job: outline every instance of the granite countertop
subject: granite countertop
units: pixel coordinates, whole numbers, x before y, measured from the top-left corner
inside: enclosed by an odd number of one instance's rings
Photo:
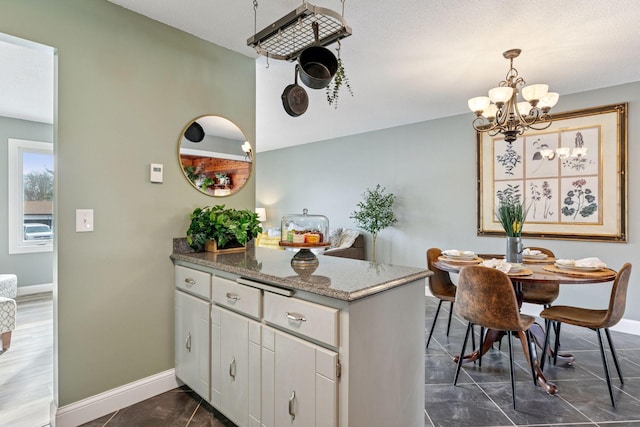
[[[245,252],[222,254],[207,252],[190,252],[187,246],[174,242],[174,251],[170,258],[175,262],[185,262],[226,272],[235,274],[244,278],[278,286],[282,288],[305,291],[345,301],[353,301],[368,296],[427,277],[433,273],[426,269],[373,263],[364,261],[319,255],[319,266],[310,274],[299,275],[291,266],[291,259],[296,252],[249,246]]]

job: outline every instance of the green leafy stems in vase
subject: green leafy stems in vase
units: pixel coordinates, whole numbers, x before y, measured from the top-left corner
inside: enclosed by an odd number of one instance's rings
[[[521,263],[523,247],[522,240],[522,231],[527,212],[524,208],[519,198],[509,198],[501,200],[498,209],[497,215],[500,222],[506,233],[506,246],[505,257],[507,262],[514,263]]]
[[[522,231],[526,215],[526,211],[522,203],[517,199],[510,199],[512,200],[501,201],[499,205],[497,215],[500,222],[508,237],[519,237],[522,235]]]

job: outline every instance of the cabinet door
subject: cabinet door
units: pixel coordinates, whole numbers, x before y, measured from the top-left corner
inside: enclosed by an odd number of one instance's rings
[[[250,328],[259,330],[259,323],[224,309],[213,306],[212,311],[212,327],[211,331],[212,343],[212,403],[233,422],[241,427],[256,423],[259,418],[259,407],[250,407],[250,396],[255,394],[254,390],[259,387],[259,359],[255,361],[255,355],[259,356],[259,352],[249,349],[256,344],[250,342]],[[250,423],[249,414],[254,413]],[[250,361],[250,354],[254,355]]]
[[[175,291],[175,366],[176,376],[195,391],[199,395],[208,400],[210,386],[209,376],[210,368],[209,315],[210,303],[180,291]]]
[[[333,352],[284,333],[263,326],[263,425],[269,426],[333,427],[337,425],[337,381],[336,374],[337,354]],[[273,404],[273,409],[264,407]],[[270,392],[273,397],[269,397]]]

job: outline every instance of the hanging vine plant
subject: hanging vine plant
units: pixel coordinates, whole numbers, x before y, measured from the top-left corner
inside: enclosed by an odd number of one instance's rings
[[[346,75],[343,62],[340,56],[340,43],[338,40],[337,57],[338,65],[336,73],[334,77],[326,89],[327,100],[330,105],[337,109],[338,105],[339,94],[342,87],[346,87],[351,96],[353,96],[353,92],[350,83],[349,79]]]

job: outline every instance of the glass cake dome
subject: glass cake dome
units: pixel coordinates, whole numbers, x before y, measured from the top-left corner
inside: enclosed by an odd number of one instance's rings
[[[312,215],[308,214],[308,209],[304,208],[302,214],[291,214],[283,216],[281,220],[281,242],[299,246],[327,246],[329,239],[329,221],[327,217],[323,215]]]

